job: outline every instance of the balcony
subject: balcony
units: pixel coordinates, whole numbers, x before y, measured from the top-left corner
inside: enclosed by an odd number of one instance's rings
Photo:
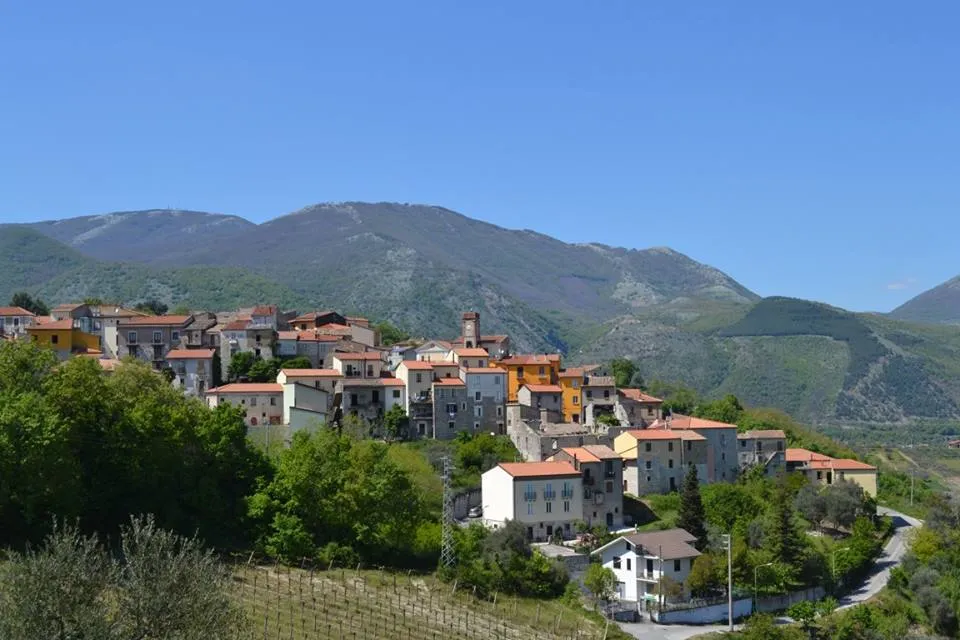
[[[568,489],[570,490],[563,490],[561,493],[562,498],[566,500],[567,499],[572,499],[574,495],[574,493],[573,489]]]
[[[537,492],[525,492],[524,495],[524,500],[528,502],[535,502],[537,498],[536,493]]]
[[[591,476],[584,476],[583,480],[583,484],[586,486],[590,486],[592,487],[595,483],[595,479]]]
[[[556,492],[553,490],[548,490],[544,489],[543,494],[545,500],[554,500],[556,497]]]
[[[360,370],[347,369],[344,373],[344,377],[349,378],[359,378],[363,377],[363,372]]]

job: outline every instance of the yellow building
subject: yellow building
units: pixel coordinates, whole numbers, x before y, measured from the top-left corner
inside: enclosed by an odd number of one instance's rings
[[[563,390],[562,397],[564,422],[581,423],[583,416],[583,401],[582,388],[587,381],[588,374],[599,368],[599,365],[588,365],[581,367],[573,367],[560,371],[558,375],[560,385]]]
[[[558,384],[561,363],[561,356],[557,354],[534,354],[532,355],[519,355],[500,360],[490,361],[490,366],[504,369],[507,373],[507,402],[517,402],[517,395],[520,388],[524,385],[554,385]]]
[[[53,349],[62,361],[74,354],[93,353],[100,353],[100,337],[84,332],[74,326],[73,319],[57,320],[29,326],[27,331],[32,341],[41,346]]]
[[[837,481],[846,480],[860,485],[866,494],[875,498],[877,494],[877,467],[852,459],[835,459],[825,455],[799,448],[791,448],[786,450],[786,462],[788,471],[798,471],[804,474],[811,483],[822,485],[830,485]]]

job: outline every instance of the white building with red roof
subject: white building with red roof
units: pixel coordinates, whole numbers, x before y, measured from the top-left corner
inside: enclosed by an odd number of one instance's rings
[[[20,337],[26,334],[26,328],[30,326],[34,323],[36,316],[29,311],[20,307],[9,306],[7,307],[0,307],[0,335]]]
[[[568,539],[575,534],[574,524],[583,519],[583,492],[582,475],[571,463],[562,461],[544,461],[537,462],[500,463],[482,475],[482,496],[483,522],[488,526],[495,528],[503,527],[507,521],[516,521],[523,526],[528,540],[540,542],[552,539],[556,533]]]
[[[214,349],[180,349],[169,350],[166,355],[166,359],[175,374],[173,384],[183,390],[187,396],[202,396],[210,388],[214,386],[214,360],[216,353]]]
[[[804,474],[811,483],[822,485],[830,485],[836,482],[846,480],[860,485],[866,494],[876,498],[877,492],[877,468],[867,463],[852,459],[836,459],[826,455],[800,448],[788,448],[785,455],[787,470],[791,472],[799,472]]]

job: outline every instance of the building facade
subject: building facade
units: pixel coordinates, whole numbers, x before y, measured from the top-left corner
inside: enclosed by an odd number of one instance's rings
[[[583,485],[580,473],[568,462],[523,462],[519,463],[502,463],[482,474],[483,522],[488,526],[499,529],[509,521],[519,522],[524,528],[528,540],[537,542],[550,540],[557,534],[569,539],[575,532],[573,524],[583,519],[582,506]]]
[[[584,520],[588,526],[603,526],[612,531],[624,527],[623,508],[623,460],[612,448],[601,445],[587,445],[577,448],[562,448],[549,460],[569,462],[581,473],[583,489],[583,512]]]

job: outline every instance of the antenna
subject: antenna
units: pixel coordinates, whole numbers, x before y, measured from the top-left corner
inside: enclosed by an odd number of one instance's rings
[[[453,464],[450,456],[443,456],[443,472],[442,476],[443,486],[441,545],[440,564],[442,569],[452,569],[456,563],[453,534],[454,529],[457,525],[454,513],[454,496],[452,486]]]

